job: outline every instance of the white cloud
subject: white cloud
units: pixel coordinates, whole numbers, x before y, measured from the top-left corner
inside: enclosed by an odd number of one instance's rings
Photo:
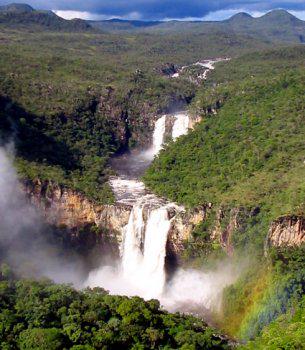
[[[289,12],[298,18],[302,20],[305,20],[305,11],[294,11],[293,10],[289,11]]]
[[[85,20],[105,20],[113,18],[123,19],[136,20],[140,20],[142,17],[140,13],[138,12],[133,12],[129,13],[124,16],[98,14],[85,11],[79,11],[59,10],[53,10],[54,13],[60,17],[69,20],[77,18]]]
[[[206,21],[218,21],[227,19],[240,12],[247,12],[243,9],[230,9],[226,10],[221,10],[209,13],[209,14],[203,17],[203,20]]]

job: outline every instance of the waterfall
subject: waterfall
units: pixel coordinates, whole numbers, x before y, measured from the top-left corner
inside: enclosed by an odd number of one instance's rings
[[[132,290],[141,291],[142,296],[149,298],[159,297],[163,292],[165,281],[165,276],[164,265],[166,253],[166,246],[167,238],[170,227],[170,221],[168,217],[167,207],[162,207],[150,210],[146,207],[147,213],[147,220],[145,225],[143,219],[145,204],[142,206],[138,205],[134,207],[131,213],[128,224],[124,231],[123,245],[122,250],[122,274],[125,280],[133,286]]]
[[[181,136],[187,134],[190,123],[190,117],[184,112],[173,114],[163,115],[155,123],[151,148],[118,157],[113,165],[118,175],[111,178],[109,183],[114,193],[117,204],[129,206],[131,210],[127,225],[119,229],[122,234],[122,239],[120,247],[120,259],[116,260],[109,265],[103,265],[99,268],[90,272],[84,286],[97,287],[103,287],[112,294],[132,296],[137,295],[147,299],[158,298],[168,310],[199,313],[203,306],[209,307],[218,306],[223,288],[233,282],[238,276],[228,263],[211,273],[200,271],[179,269],[167,284],[166,281],[165,264],[167,240],[172,226],[176,231],[181,219],[179,215],[184,209],[149,192],[138,178],[153,159],[162,149],[167,131],[174,141]],[[214,61],[205,61],[197,64],[206,68],[203,77],[212,69]],[[179,72],[183,71],[187,67],[183,67]],[[170,134],[170,125],[173,126]]]
[[[159,153],[162,148],[162,144],[163,145],[166,128],[166,120],[167,116],[165,115],[164,115],[156,121],[153,134],[153,154],[155,155]]]
[[[172,136],[173,140],[175,140],[179,137],[183,135],[187,134],[188,129],[189,125],[189,116],[186,114],[181,113],[175,115],[175,120],[172,131]]]
[[[149,289],[152,297],[161,295],[164,288],[166,278],[165,273],[165,268],[166,246],[168,235],[170,228],[170,221],[168,218],[167,208],[162,207],[152,211],[147,222],[145,238],[144,251],[144,272],[147,277]]]
[[[141,266],[142,260],[142,256],[141,247],[143,240],[145,225],[143,217],[143,207],[136,205],[132,209],[127,226],[124,228],[123,239],[122,269],[125,277],[134,277],[138,274],[139,266]]]
[[[165,270],[166,245],[171,225],[171,219],[169,219],[169,209],[177,213],[182,209],[173,204],[169,204],[164,200],[148,192],[145,188],[144,184],[136,178],[125,177],[124,174],[110,180],[110,184],[115,194],[117,202],[133,206],[129,218],[128,223],[122,231],[122,240],[120,249],[121,257],[119,265],[114,272],[111,267],[103,267],[90,273],[87,283],[91,286],[102,286],[109,289],[113,293],[132,295],[139,295],[145,298],[161,298],[164,291],[166,278]],[[153,134],[153,145],[151,150],[147,151],[147,158],[150,154],[152,160],[153,156],[159,153],[162,148],[165,137],[167,120],[173,122],[172,136],[174,140],[188,131],[189,119],[188,115],[183,113],[172,115],[163,115],[155,122],[155,126]]]

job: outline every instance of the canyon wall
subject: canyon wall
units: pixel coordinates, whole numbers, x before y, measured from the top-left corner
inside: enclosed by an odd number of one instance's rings
[[[91,225],[106,229],[117,241],[121,241],[121,234],[123,227],[127,224],[131,208],[123,204],[109,205],[98,205],[88,199],[79,192],[60,186],[53,182],[36,180],[37,181],[23,181],[21,185],[23,190],[31,203],[36,207],[43,216],[46,222],[51,225],[58,227],[64,227],[68,230],[72,230]]]
[[[305,218],[301,216],[285,216],[281,217],[272,223],[269,229],[267,240],[267,246],[272,246],[279,247],[286,246],[291,247],[296,246],[300,246],[305,243]]]
[[[65,229],[71,236],[76,234],[81,228],[94,227],[98,229],[97,241],[112,241],[112,250],[118,252],[123,238],[123,229],[128,223],[132,207],[128,205],[117,203],[113,205],[100,205],[88,200],[83,194],[47,181],[43,182],[37,181],[23,181],[21,185],[29,200],[41,213],[47,223],[53,226]],[[190,237],[196,225],[205,220],[210,208],[207,206],[189,211],[169,212],[168,216],[172,219],[166,247],[167,257],[170,261],[179,262],[181,254],[184,249],[184,244]],[[259,208],[248,210],[244,208],[234,208],[227,211],[223,209],[218,209],[211,233],[211,240],[219,242],[228,255],[232,255],[234,249],[232,240],[234,234],[238,234],[243,228],[245,218],[257,215]],[[274,221],[270,226],[266,242],[268,247],[273,246],[277,247],[286,246],[299,246],[305,242],[305,218],[298,216],[287,216]]]
[[[104,238],[113,242],[117,251],[123,239],[123,229],[127,225],[132,208],[131,206],[119,203],[111,205],[102,205],[94,203],[80,193],[48,181],[41,182],[40,180],[32,181],[25,180],[21,184],[22,190],[24,191],[31,204],[37,208],[47,223],[56,227],[64,228],[73,235],[78,229],[93,226],[99,228],[100,235],[107,234]],[[183,242],[190,236],[192,231],[197,224],[205,218],[205,209],[198,209],[188,212],[168,212],[169,218],[172,218],[171,227],[169,233],[167,247],[169,256],[178,256],[183,249]],[[103,236],[98,238],[103,241]]]

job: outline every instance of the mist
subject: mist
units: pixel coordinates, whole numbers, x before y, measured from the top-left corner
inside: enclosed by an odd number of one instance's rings
[[[36,278],[46,277],[58,283],[71,283],[76,286],[80,286],[84,277],[82,264],[77,258],[65,257],[62,250],[55,244],[50,242],[52,232],[50,227],[46,225],[41,215],[29,202],[22,191],[13,163],[14,157],[14,148],[12,142],[4,147],[0,147],[0,246],[1,262],[6,262],[12,267],[15,273],[21,277]]]
[[[185,269],[179,268],[165,285],[162,293],[153,293],[154,289],[151,285],[150,276],[142,274],[140,279],[136,280],[134,275],[126,276],[123,271],[119,261],[116,266],[102,266],[98,269],[92,271],[89,275],[88,280],[84,283],[84,287],[102,287],[114,295],[140,296],[147,300],[152,299],[158,299],[163,307],[170,312],[179,312],[196,314],[198,316],[206,318],[210,313],[219,312],[222,306],[222,297],[224,289],[228,286],[233,284],[237,280],[245,266],[242,264],[238,266],[234,263],[226,259],[218,264],[213,270],[208,270],[203,267],[200,269]]]
[[[228,286],[233,284],[238,278],[243,268],[242,265],[238,266],[236,264],[226,259],[218,264],[215,268],[210,270],[203,267],[200,269],[180,269],[175,273],[173,277],[169,282],[161,299],[162,304],[166,307],[167,310],[172,312],[181,311],[199,315],[200,316],[206,315],[207,312],[220,312],[222,305],[222,297],[224,289]]]

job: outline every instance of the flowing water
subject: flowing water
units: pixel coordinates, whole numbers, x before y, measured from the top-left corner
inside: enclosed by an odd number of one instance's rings
[[[190,121],[188,114],[182,112],[171,115],[163,115],[156,121],[153,136],[153,144],[149,150],[121,156],[113,164],[119,175],[110,179],[110,184],[116,197],[117,203],[128,205],[132,207],[128,223],[122,233],[121,258],[116,266],[104,266],[90,273],[86,285],[93,287],[98,286],[107,289],[111,293],[132,296],[137,295],[146,299],[155,298],[159,299],[164,307],[171,311],[183,311],[206,315],[206,308],[219,307],[220,294],[224,287],[232,282],[236,277],[228,265],[211,274],[200,271],[179,269],[169,282],[167,281],[165,270],[166,246],[172,222],[179,213],[184,212],[184,208],[168,202],[164,199],[156,196],[148,191],[143,183],[138,178],[162,149],[170,128],[170,137],[174,140],[188,132]]]
[[[166,124],[172,125],[171,136],[174,140],[187,133],[190,121],[187,113],[178,113],[173,115],[164,115],[157,119],[154,129],[151,149],[121,157],[115,161],[119,164],[119,176],[110,179],[110,183],[118,203],[132,206],[128,224],[123,230],[123,238],[121,246],[121,260],[117,268],[103,267],[97,271],[92,272],[89,277],[89,286],[97,285],[106,287],[112,292],[121,294],[118,278],[125,287],[122,294],[138,295],[148,298],[160,297],[164,291],[166,279],[165,270],[166,244],[173,217],[170,218],[169,209],[179,213],[185,209],[152,194],[145,187],[144,183],[136,177],[144,168],[149,166],[153,158],[161,151],[166,135]],[[109,272],[112,280],[109,285]],[[104,281],[108,280],[105,286]]]
[[[173,78],[179,78],[181,74],[186,69],[193,66],[201,66],[204,71],[204,72],[196,77],[200,80],[206,80],[209,73],[210,72],[215,69],[215,64],[219,62],[225,61],[229,61],[231,59],[229,58],[216,58],[216,59],[200,61],[190,65],[181,67],[178,71],[171,76]]]

